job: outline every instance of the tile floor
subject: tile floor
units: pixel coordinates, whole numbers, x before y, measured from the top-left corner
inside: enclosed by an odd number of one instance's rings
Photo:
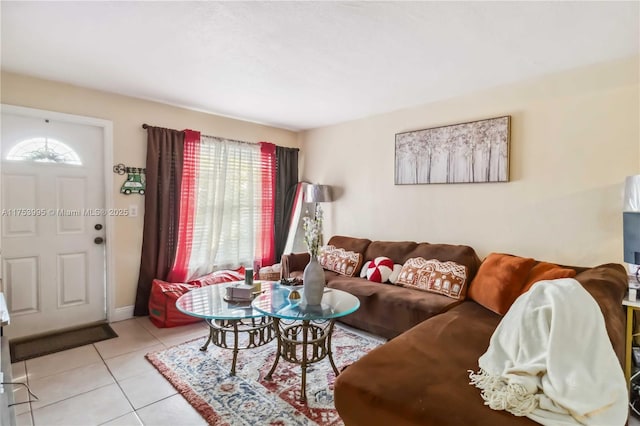
[[[89,426],[93,425],[126,426],[151,425],[156,426],[173,426],[206,425],[205,421],[144,357],[147,353],[206,336],[209,330],[204,322],[176,328],[157,329],[146,316],[110,324],[119,337],[62,352],[12,364],[13,382],[26,382],[39,400],[16,405],[17,426]],[[29,401],[25,387],[14,392],[16,402]],[[640,426],[640,421],[630,416],[629,426]]]
[[[196,338],[202,338],[208,334],[208,328],[204,322],[176,328],[157,329],[146,316],[110,324],[119,337],[78,348],[12,364],[13,382],[26,382],[39,400],[15,405],[18,426],[95,425],[131,426],[136,425],[206,425],[205,421],[144,357],[146,353],[163,349]],[[22,387],[14,393],[16,402],[28,401],[26,389]]]

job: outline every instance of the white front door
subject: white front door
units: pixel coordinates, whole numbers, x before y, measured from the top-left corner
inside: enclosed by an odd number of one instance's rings
[[[105,252],[104,245],[105,225],[103,133],[100,127],[2,111],[2,176],[2,274],[4,291],[11,317],[11,325],[4,330],[10,338],[32,335],[98,321],[106,319]]]

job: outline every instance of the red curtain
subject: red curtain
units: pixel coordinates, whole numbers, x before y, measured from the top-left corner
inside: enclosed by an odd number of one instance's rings
[[[191,278],[189,276],[189,262],[191,254],[194,227],[194,223],[196,218],[197,182],[199,165],[200,147],[200,132],[191,130],[184,130],[184,147],[183,166],[180,199],[180,219],[178,229],[178,242],[175,261],[173,266],[168,275],[168,282],[184,282]]]
[[[275,249],[275,234],[274,227],[275,207],[276,185],[276,145],[266,142],[260,142],[261,162],[262,196],[262,212],[256,248],[256,258],[260,266],[265,266],[272,265],[275,261],[276,254]]]

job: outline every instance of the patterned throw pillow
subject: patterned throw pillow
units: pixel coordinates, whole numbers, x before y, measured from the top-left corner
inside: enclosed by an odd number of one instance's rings
[[[321,266],[325,269],[336,272],[339,274],[351,277],[358,273],[362,264],[363,258],[361,254],[328,245],[321,248],[318,260]]]
[[[394,264],[393,270],[389,277],[389,282],[392,284],[396,284],[397,281],[401,271],[403,265],[398,264]]]
[[[426,260],[422,258],[414,258],[408,260],[403,266],[396,284],[402,285],[409,288],[441,294],[454,299],[463,299],[466,295],[467,268],[464,266],[452,261],[442,262],[435,259],[430,260]]]
[[[378,257],[370,262],[366,272],[366,278],[370,281],[381,283],[387,282],[393,272],[393,262],[390,258],[386,257]]]
[[[360,277],[366,279],[367,277],[367,272],[369,267],[372,263],[372,261],[366,261],[361,268]]]
[[[417,275],[420,270],[425,267],[427,261],[423,258],[419,257],[417,258],[411,258],[406,261],[402,267],[399,275],[397,279],[395,284],[405,286],[414,286],[417,279]]]

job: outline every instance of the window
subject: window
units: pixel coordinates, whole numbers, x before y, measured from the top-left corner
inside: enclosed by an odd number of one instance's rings
[[[21,142],[14,146],[9,152],[6,159],[10,161],[23,161],[52,163],[74,165],[82,165],[80,158],[76,152],[67,145],[55,139],[43,138],[33,138]]]
[[[275,146],[271,144],[255,144],[202,135],[196,140],[185,139],[178,244],[172,279],[186,279],[201,276],[212,271],[245,265],[249,267],[265,263],[271,264],[274,256],[273,221],[275,162]]]

